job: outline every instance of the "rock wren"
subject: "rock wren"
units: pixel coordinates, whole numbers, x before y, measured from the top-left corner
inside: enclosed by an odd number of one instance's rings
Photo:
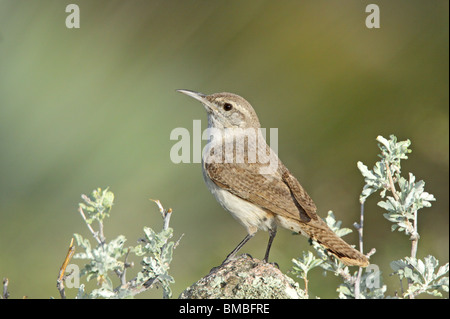
[[[227,257],[224,263],[233,258],[246,242],[254,236],[258,229],[270,232],[269,240],[264,259],[268,261],[270,249],[277,230],[278,225],[311,238],[326,248],[333,255],[347,265],[366,267],[369,263],[368,258],[352,247],[334,233],[316,213],[317,209],[313,201],[297,180],[283,164],[267,144],[260,130],[260,122],[251,104],[241,97],[231,93],[218,93],[206,95],[188,90],[177,90],[201,102],[207,111],[208,119],[209,140],[202,157],[202,166],[203,176],[208,188],[222,206],[226,210],[246,228],[248,234]]]

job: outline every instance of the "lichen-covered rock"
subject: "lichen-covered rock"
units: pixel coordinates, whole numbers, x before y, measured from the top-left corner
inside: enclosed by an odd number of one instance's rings
[[[273,265],[253,258],[247,255],[240,255],[239,257],[219,267],[212,269],[210,273],[183,291],[179,297],[181,299],[217,299],[221,298],[234,299],[297,299],[306,297],[304,293],[293,279],[284,274],[277,268]]]

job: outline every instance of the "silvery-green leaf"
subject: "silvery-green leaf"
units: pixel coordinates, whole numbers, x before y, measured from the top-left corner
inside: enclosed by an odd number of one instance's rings
[[[383,137],[379,135],[380,136],[377,136],[376,140],[382,144],[387,148],[385,149],[387,149],[391,148],[389,146],[389,141]]]

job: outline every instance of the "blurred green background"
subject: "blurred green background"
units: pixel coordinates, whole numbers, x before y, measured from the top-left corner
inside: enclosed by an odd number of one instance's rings
[[[175,142],[168,139],[173,128],[184,127],[192,131],[193,119],[202,119],[202,129],[206,128],[206,115],[200,103],[178,93],[175,89],[189,89],[209,93],[228,91],[243,95],[256,109],[263,128],[278,128],[278,155],[315,200],[322,218],[331,210],[349,229],[359,217],[359,195],[364,182],[355,164],[360,160],[371,168],[378,158],[376,136],[394,134],[401,140],[411,139],[413,152],[403,166],[403,175],[409,172],[426,181],[426,190],[438,198],[432,207],[419,212],[419,258],[433,253],[442,263],[448,262],[449,240],[449,94],[449,24],[448,1],[196,1],[108,1],[0,0],[0,277],[9,277],[11,298],[45,298],[58,297],[56,279],[73,233],[90,234],[76,209],[81,193],[89,194],[96,187],[110,187],[116,198],[111,218],[104,224],[107,240],[123,233],[132,246],[141,235],[144,224],[160,230],[162,221],[156,205],[147,199],[155,198],[174,210],[171,222],[176,238],[184,234],[175,254],[171,269],[176,281],[173,287],[174,297],[221,262],[245,235],[244,228],[219,206],[204,184],[200,164],[173,164],[168,155]],[[389,262],[410,255],[410,243],[404,234],[392,233],[374,196],[366,205],[365,249],[378,249],[371,261],[379,266],[392,296],[399,288],[397,279],[390,277]],[[306,239],[281,229],[272,249],[271,257],[285,273],[292,267],[291,260],[309,247]],[[338,279],[317,270],[311,273],[310,294],[335,299]],[[257,258],[263,257],[268,237],[268,233],[261,232],[242,249]],[[81,29],[67,29],[65,7],[70,3],[78,3],[81,13]],[[378,4],[381,11],[381,29],[367,29],[365,7],[370,3]],[[162,291],[149,291],[139,297],[160,298]],[[357,244],[355,232],[346,237],[349,242]]]

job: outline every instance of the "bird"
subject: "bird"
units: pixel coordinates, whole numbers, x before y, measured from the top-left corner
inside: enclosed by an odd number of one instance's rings
[[[227,92],[216,93],[208,95],[190,90],[181,89],[177,91],[201,102],[206,110],[208,119],[208,142],[202,154],[202,167],[203,177],[208,188],[222,207],[232,215],[247,230],[247,236],[228,254],[222,265],[233,259],[241,248],[260,230],[269,231],[269,239],[263,261],[268,262],[271,247],[279,226],[308,237],[320,244],[332,255],[336,257],[346,265],[364,267],[369,265],[369,258],[351,246],[330,229],[326,223],[317,213],[317,206],[296,178],[290,172],[267,143],[262,135],[260,122],[254,109],[250,103],[239,95]]]

